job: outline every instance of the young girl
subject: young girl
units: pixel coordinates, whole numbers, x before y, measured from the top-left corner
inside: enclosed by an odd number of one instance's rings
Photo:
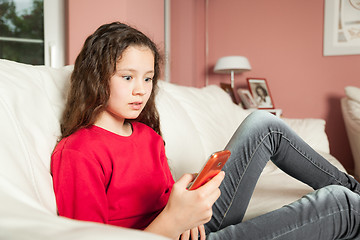
[[[51,169],[59,215],[75,219],[98,222],[147,231],[175,239],[181,235],[181,239],[224,239],[360,239],[360,184],[351,177],[337,169],[313,150],[279,119],[270,114],[260,111],[251,114],[240,126],[226,147],[232,153],[222,172],[197,190],[190,191],[185,189],[195,176],[186,173],[175,184],[169,169],[160,129],[159,118],[155,105],[156,84],[159,76],[159,54],[154,43],[139,31],[124,24],[116,22],[100,26],[86,41],[75,63],[70,89],[61,125],[62,136],[52,155]],[[269,213],[244,222],[242,220],[257,180],[269,158],[284,171],[318,190],[291,204]]]

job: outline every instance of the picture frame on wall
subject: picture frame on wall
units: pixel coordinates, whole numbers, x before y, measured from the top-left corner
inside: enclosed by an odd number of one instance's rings
[[[252,108],[257,108],[257,104],[251,94],[249,90],[248,89],[244,89],[240,88],[236,90],[238,91],[237,92],[243,105],[243,107],[247,109]]]
[[[272,99],[270,91],[267,82],[265,78],[248,78],[247,80],[249,89],[251,93],[251,94],[255,101],[257,105],[258,109],[273,109],[275,108],[273,99]]]
[[[324,35],[323,54],[324,56],[345,55],[353,55],[360,54],[360,0],[325,0],[324,19]]]
[[[226,92],[228,93],[232,100],[235,104],[238,104],[234,91],[234,90],[231,86],[231,84],[224,83],[220,83],[220,87]]]

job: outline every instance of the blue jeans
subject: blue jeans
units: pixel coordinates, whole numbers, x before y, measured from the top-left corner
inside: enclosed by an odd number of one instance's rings
[[[308,145],[280,119],[265,111],[256,111],[247,117],[238,129],[226,147],[232,154],[223,169],[226,173],[225,179],[220,187],[221,195],[213,206],[213,217],[205,226],[208,239],[303,239],[360,239],[360,184],[350,176],[340,171],[316,152]],[[259,176],[270,158],[281,170],[312,187],[315,191],[290,204],[279,209],[243,222],[242,220]]]

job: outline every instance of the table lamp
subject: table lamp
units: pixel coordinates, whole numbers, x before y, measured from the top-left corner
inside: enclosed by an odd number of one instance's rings
[[[214,68],[214,72],[217,73],[231,73],[231,87],[234,88],[234,73],[238,73],[246,71],[251,70],[251,67],[249,62],[247,58],[242,56],[228,56],[218,59]]]

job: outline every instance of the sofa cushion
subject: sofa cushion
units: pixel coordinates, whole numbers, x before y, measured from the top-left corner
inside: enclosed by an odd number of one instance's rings
[[[250,112],[233,103],[227,93],[219,87],[212,85],[202,88],[186,87],[180,86],[162,81],[158,81],[160,90],[157,97],[157,105],[160,116],[163,135],[166,145],[166,152],[170,166],[174,166],[173,171],[175,179],[178,179],[182,174],[187,173],[198,172],[201,167],[211,153],[221,150],[225,147],[228,141],[239,125]]]
[[[160,115],[160,121],[163,138],[165,142],[165,147],[169,165],[173,175],[177,180],[184,172],[192,172],[192,169],[200,168],[198,159],[203,158],[204,154],[200,139],[196,129],[190,117],[186,111],[176,100],[170,89],[164,89],[164,85],[171,89],[171,84],[166,84],[161,81],[159,83],[160,88],[156,100],[157,108]]]

